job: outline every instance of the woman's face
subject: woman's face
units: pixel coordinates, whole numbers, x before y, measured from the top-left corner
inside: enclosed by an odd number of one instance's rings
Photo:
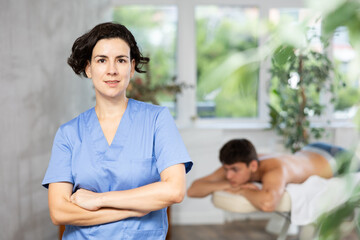
[[[135,60],[130,61],[130,48],[126,42],[119,38],[112,38],[110,39],[103,39],[98,41],[93,49],[92,53],[91,62],[88,63],[85,70],[88,77],[92,79],[94,85],[97,101],[100,98],[104,98],[119,99],[126,96],[126,89],[132,76],[133,78],[134,72]]]

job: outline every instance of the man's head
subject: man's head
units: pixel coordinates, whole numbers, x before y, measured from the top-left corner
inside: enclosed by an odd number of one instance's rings
[[[226,177],[229,182],[234,186],[240,185],[250,181],[251,174],[257,171],[258,167],[258,157],[255,148],[251,142],[246,139],[235,139],[228,142],[221,148],[219,157],[222,164],[226,172]]]

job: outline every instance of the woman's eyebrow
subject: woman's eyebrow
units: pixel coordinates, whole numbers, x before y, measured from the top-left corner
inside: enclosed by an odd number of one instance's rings
[[[104,55],[98,55],[94,56],[94,58],[108,58],[108,56]],[[116,56],[116,58],[129,58],[129,56],[125,55],[118,55],[120,56]]]
[[[105,55],[97,55],[95,56],[93,57],[95,58],[109,58]]]
[[[115,58],[129,58],[129,56],[125,55],[120,55]]]

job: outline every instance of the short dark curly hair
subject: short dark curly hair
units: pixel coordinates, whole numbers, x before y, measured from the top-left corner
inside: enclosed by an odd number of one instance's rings
[[[130,49],[130,60],[135,59],[135,71],[142,73],[147,72],[140,69],[151,60],[147,57],[143,57],[140,51],[136,41],[134,37],[130,31],[123,25],[116,23],[111,22],[107,22],[96,25],[93,29],[76,39],[72,47],[72,52],[67,62],[72,68],[75,73],[82,76],[87,77],[85,71],[86,65],[91,61],[92,53],[94,47],[99,40],[104,39],[119,38],[123,40],[129,45]]]
[[[219,156],[220,162],[223,164],[230,165],[239,162],[245,163],[248,167],[250,163],[253,160],[259,161],[258,156],[256,150],[254,146],[249,140],[245,139],[233,139],[228,142],[221,148]]]

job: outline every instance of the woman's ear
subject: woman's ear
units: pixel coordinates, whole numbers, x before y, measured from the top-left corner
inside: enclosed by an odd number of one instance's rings
[[[130,79],[133,78],[135,71],[135,59],[132,59],[131,62],[131,68]]]
[[[85,71],[87,78],[91,78],[91,68],[90,70],[91,66],[91,65],[89,61],[87,61],[87,64],[85,68]]]

